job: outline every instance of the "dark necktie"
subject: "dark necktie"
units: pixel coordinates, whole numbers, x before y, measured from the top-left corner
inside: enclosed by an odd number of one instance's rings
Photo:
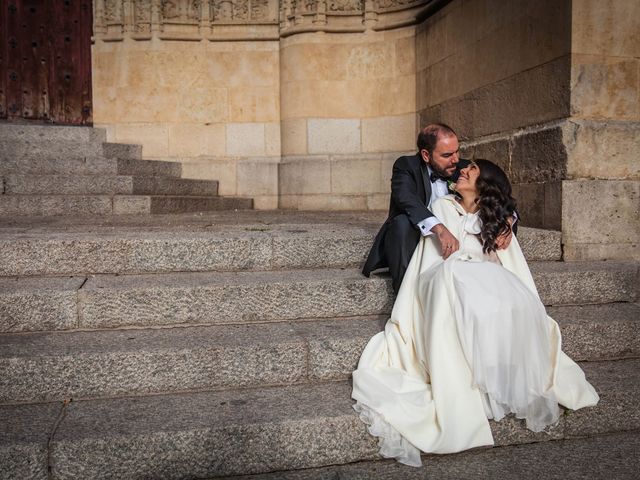
[[[436,181],[437,180],[441,180],[446,181],[447,179],[447,178],[439,174],[434,171],[433,170],[430,174],[430,182],[432,183]]]

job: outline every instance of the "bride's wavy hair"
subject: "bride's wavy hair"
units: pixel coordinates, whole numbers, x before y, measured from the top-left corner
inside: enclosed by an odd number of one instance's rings
[[[479,209],[478,214],[482,222],[481,237],[483,244],[483,252],[488,253],[496,250],[495,243],[498,236],[511,232],[511,226],[509,222],[516,210],[516,201],[512,196],[512,189],[509,179],[503,170],[491,161],[484,159],[477,159],[473,161],[479,166],[479,175],[476,181],[476,185],[479,195],[477,202]]]

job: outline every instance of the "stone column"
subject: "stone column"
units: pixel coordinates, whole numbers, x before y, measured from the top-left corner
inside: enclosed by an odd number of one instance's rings
[[[572,0],[571,89],[571,116],[565,129],[564,141],[567,152],[566,178],[562,184],[562,206],[564,254],[567,260],[605,259],[640,259],[640,2],[609,0]]]

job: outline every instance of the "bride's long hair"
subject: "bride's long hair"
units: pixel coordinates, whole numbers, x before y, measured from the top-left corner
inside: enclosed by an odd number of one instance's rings
[[[506,173],[498,166],[487,159],[475,159],[475,163],[479,166],[479,175],[476,181],[476,185],[479,195],[477,202],[479,209],[478,214],[482,222],[482,226],[480,236],[483,243],[483,252],[488,253],[496,250],[495,246],[496,238],[511,231],[511,226],[509,222],[516,210],[516,201],[512,196],[512,188]]]

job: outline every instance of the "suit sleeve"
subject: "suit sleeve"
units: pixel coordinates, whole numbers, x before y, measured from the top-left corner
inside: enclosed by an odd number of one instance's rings
[[[424,201],[418,194],[417,182],[423,180],[420,178],[416,178],[413,172],[408,168],[404,164],[403,158],[399,158],[394,165],[391,182],[391,194],[396,205],[407,214],[412,224],[416,225],[420,222],[428,218],[433,217],[433,213],[428,209]]]

